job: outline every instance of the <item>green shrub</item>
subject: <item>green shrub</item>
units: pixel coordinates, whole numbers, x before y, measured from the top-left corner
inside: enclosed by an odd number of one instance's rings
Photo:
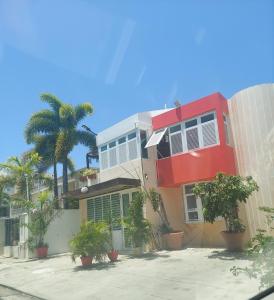
[[[73,261],[75,261],[76,257],[81,256],[90,256],[94,258],[98,261],[102,261],[111,247],[111,242],[109,230],[107,225],[103,222],[93,223],[92,220],[81,225],[80,232],[74,236],[74,238],[70,241],[70,245],[72,254]]]
[[[213,181],[196,184],[193,190],[195,195],[201,198],[203,207],[203,211],[204,221],[212,223],[220,216],[224,218],[228,232],[241,232],[245,230],[245,226],[240,221],[238,214],[239,203],[245,203],[251,194],[259,189],[257,183],[250,176],[246,177],[227,175],[220,173],[218,173]]]

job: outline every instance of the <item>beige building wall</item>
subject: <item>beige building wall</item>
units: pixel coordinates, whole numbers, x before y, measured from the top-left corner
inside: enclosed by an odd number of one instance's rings
[[[235,150],[238,171],[240,175],[245,176],[251,175],[258,183],[260,190],[252,195],[245,206],[246,212],[247,222],[250,230],[250,234],[253,236],[258,228],[266,228],[265,218],[263,213],[258,210],[259,206],[265,206],[274,207],[274,84],[262,84],[245,89],[239,92],[232,97],[229,102],[229,110]]]

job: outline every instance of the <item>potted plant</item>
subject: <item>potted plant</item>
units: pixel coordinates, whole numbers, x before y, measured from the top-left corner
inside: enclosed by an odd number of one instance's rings
[[[38,258],[45,258],[48,254],[48,244],[44,240],[47,231],[50,224],[59,213],[59,211],[55,210],[55,203],[49,199],[49,194],[45,191],[40,194],[36,202],[32,204],[33,209],[29,213],[29,222],[25,224],[29,231],[30,236],[27,242],[30,250],[35,250]]]
[[[178,250],[182,249],[183,243],[183,239],[184,235],[183,231],[177,230],[175,230],[171,227],[169,222],[167,216],[163,202],[159,193],[157,193],[154,189],[150,189],[147,193],[147,196],[151,203],[153,209],[159,216],[162,223],[160,227],[160,231],[162,235],[163,243],[165,248],[169,250]]]
[[[127,236],[131,243],[133,247],[132,251],[133,255],[137,255],[137,256],[142,254],[144,250],[143,248],[146,243],[150,241],[152,233],[151,226],[150,222],[144,218],[143,213],[143,207],[145,199],[145,195],[143,191],[138,191],[133,194],[133,198],[130,204],[129,209],[129,216],[124,219],[124,224]]]
[[[246,177],[227,175],[222,173],[218,173],[213,181],[196,184],[193,190],[195,195],[201,198],[203,207],[203,211],[204,221],[212,223],[219,217],[223,217],[226,225],[226,230],[221,232],[222,236],[224,239],[228,250],[233,251],[243,250],[243,246],[245,227],[239,218],[238,212],[240,203],[245,203],[251,194],[259,189],[257,183],[250,176]]]
[[[102,222],[94,223],[90,221],[81,225],[80,232],[74,236],[72,240],[70,241],[70,245],[72,253],[72,259],[75,263],[76,257],[80,257],[83,266],[87,266],[92,264],[93,259],[95,259],[99,262],[103,260],[107,254],[109,246],[109,232],[108,228],[106,224]]]
[[[89,168],[85,168],[87,169],[82,170],[80,174],[80,180],[82,181],[86,181],[88,179],[96,179],[97,173],[96,169]]]

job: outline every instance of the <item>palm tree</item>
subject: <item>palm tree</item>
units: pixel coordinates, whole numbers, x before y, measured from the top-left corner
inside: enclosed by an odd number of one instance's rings
[[[92,114],[93,110],[92,105],[88,103],[84,103],[73,107],[72,105],[66,104],[62,105],[60,109],[60,121],[61,125],[56,144],[55,154],[58,161],[62,161],[63,165],[63,189],[64,193],[68,193],[68,174],[67,172],[69,163],[68,156],[73,149],[75,145],[81,144],[91,148],[96,146],[96,139],[94,134],[90,132],[82,130],[78,128],[80,122],[87,116]]]
[[[20,199],[24,199],[31,202],[31,193],[34,187],[34,182],[43,180],[47,187],[51,188],[52,184],[52,179],[48,176],[42,173],[38,173],[38,167],[41,160],[38,153],[28,153],[20,158],[15,156],[8,159],[6,163],[0,163],[0,170],[4,170],[5,174],[2,178],[2,182],[4,182],[4,186],[14,186],[16,189],[16,193],[15,198]]]
[[[43,110],[33,115],[27,125],[25,132],[26,139],[28,143],[35,143],[38,151],[49,165],[52,164],[54,169],[54,184],[57,191],[57,163],[60,162],[63,164],[63,192],[68,193],[68,169],[72,164],[68,156],[75,146],[80,143],[91,148],[96,145],[95,137],[92,133],[78,129],[78,125],[83,119],[89,115],[91,115],[93,110],[91,104],[85,103],[73,107],[73,106],[62,102],[55,96],[51,94],[41,94],[41,100],[47,103],[51,106],[51,110]]]
[[[59,110],[63,103],[59,99],[53,95],[45,93],[43,93],[40,98],[42,102],[48,103],[52,110],[47,109],[43,110],[32,115],[26,127],[25,131],[25,135],[27,143],[35,145],[35,150],[42,158],[41,167],[44,171],[53,166],[54,188],[54,196],[57,200],[58,196],[58,185],[57,178],[58,180],[57,169],[57,162],[55,154],[55,150],[57,138],[60,126]]]
[[[49,135],[50,136],[44,135],[37,135],[32,138],[32,140],[35,145],[35,147],[33,151],[38,153],[41,157],[41,159],[40,163],[38,167],[38,171],[42,173],[48,171],[53,165],[53,172],[54,182],[53,186],[54,190],[54,195],[55,199],[58,199],[58,183],[57,178],[58,180],[57,169],[57,164],[55,156],[56,137]],[[68,169],[72,175],[75,170],[75,169],[73,161],[69,158],[68,159]],[[59,163],[61,162],[60,160]]]

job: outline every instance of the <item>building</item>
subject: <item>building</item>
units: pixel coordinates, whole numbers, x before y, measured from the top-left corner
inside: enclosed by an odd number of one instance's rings
[[[80,226],[80,221],[79,202],[72,199],[63,200],[62,177],[58,177],[58,190],[60,206],[62,210],[59,217],[52,222],[49,227],[45,239],[49,246],[49,254],[56,254],[70,251],[69,250],[69,241],[75,233],[79,232]],[[7,257],[12,257],[28,258],[32,255],[27,246],[28,232],[28,228],[22,224],[27,223],[28,218],[23,209],[15,207],[11,205],[7,208],[1,210],[6,214],[0,216],[0,255],[3,255]],[[83,168],[74,172],[73,176],[69,175],[69,190],[72,191],[87,185],[91,185],[97,183],[97,175],[98,169],[93,168],[94,176],[90,176],[91,178],[82,175]],[[49,190],[43,181],[36,181],[31,191],[31,199],[35,201],[39,196],[41,192]],[[9,187],[6,191],[9,195],[13,196],[16,192],[16,187]],[[54,199],[53,191],[48,195]]]
[[[246,239],[253,235],[258,227],[263,227],[263,217],[257,209],[263,205],[274,206],[274,192],[273,188],[274,160],[273,146],[274,140],[274,102],[274,84],[267,84],[253,87],[238,93],[229,100],[225,99],[219,92],[169,110],[139,113],[128,118],[99,133],[97,137],[97,145],[99,149],[100,172],[98,179],[98,183],[83,191],[79,190],[71,193],[80,200],[80,208],[82,221],[89,220],[99,221],[104,219],[109,212],[115,217],[120,218],[125,216],[130,202],[136,191],[142,186],[149,188],[153,187],[161,194],[170,224],[176,230],[183,230],[185,234],[185,245],[194,246],[224,246],[224,242],[219,232],[225,229],[224,221],[220,218],[213,225],[203,222],[202,205],[201,200],[194,196],[192,189],[194,183],[213,179],[218,172],[229,174],[251,175],[259,182],[260,191],[254,194],[247,205],[242,205],[240,211],[240,217],[247,226]],[[122,226],[116,226],[113,231],[114,247],[118,249],[124,249],[128,247]],[[160,222],[150,203],[146,203],[144,211],[145,217],[149,219],[156,229]]]

